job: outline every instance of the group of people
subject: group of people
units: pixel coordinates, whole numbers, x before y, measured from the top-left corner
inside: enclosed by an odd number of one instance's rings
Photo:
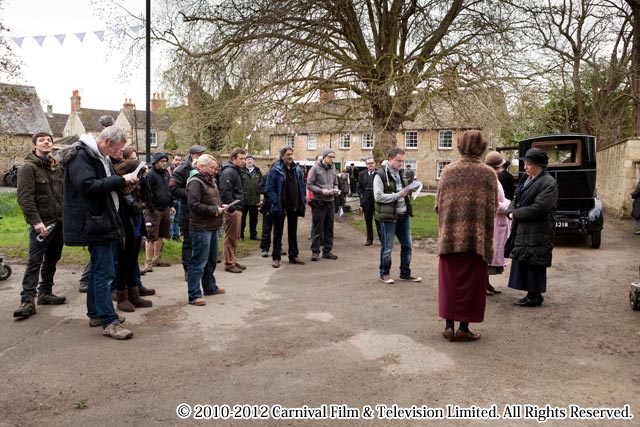
[[[439,220],[438,252],[439,256],[439,316],[446,320],[442,336],[450,341],[476,341],[481,335],[469,330],[469,323],[483,322],[487,294],[500,293],[488,281],[489,274],[502,274],[506,258],[512,258],[508,287],[527,292],[527,296],[512,303],[517,306],[532,307],[540,306],[544,300],[542,295],[546,290],[546,268],[551,266],[554,230],[554,218],[558,195],[557,183],[546,170],[549,161],[546,153],[538,148],[530,148],[521,159],[524,163],[527,177],[512,194],[509,183],[513,180],[500,175],[508,163],[498,152],[490,152],[482,159],[489,141],[483,133],[474,130],[464,132],[458,139],[458,148],[462,157],[443,168],[436,198],[436,209]],[[455,331],[455,321],[459,321],[459,328]],[[506,194],[513,196],[510,201]]]
[[[84,280],[90,326],[102,326],[104,335],[117,339],[129,339],[134,333],[123,326],[125,319],[116,313],[111,298],[121,312],[152,306],[152,302],[141,297],[155,294],[155,290],[143,287],[139,276],[165,264],[160,257],[163,239],[171,237],[171,219],[178,216],[188,303],[198,307],[207,304],[203,296],[225,293],[215,280],[219,234],[224,230],[223,255],[225,272],[241,273],[248,268],[238,262],[236,251],[249,219],[249,239],[260,240],[262,255],[267,257],[271,246],[272,268],[280,268],[285,218],[287,222],[289,264],[303,265],[297,240],[298,218],[305,216],[307,205],[311,208],[311,261],[335,260],[334,247],[335,199],[342,194],[332,148],[324,150],[305,178],[290,145],[282,148],[277,159],[264,176],[244,148],[233,149],[227,162],[222,165],[201,146],[193,145],[184,159],[167,168],[168,157],[160,151],[154,154],[150,168],[141,167],[134,149],[126,146],[126,133],[107,119],[97,140],[85,133],[78,142],[60,153],[60,163],[52,156],[53,136],[43,131],[32,136],[32,152],[27,156],[18,178],[18,202],[29,225],[29,257],[22,284],[21,305],[13,315],[22,319],[36,313],[36,304],[63,304],[66,299],[53,293],[53,279],[64,245],[89,247],[90,259]],[[458,147],[461,157],[443,169],[436,199],[436,209],[439,219],[439,314],[446,322],[443,336],[449,340],[477,340],[481,336],[470,331],[469,323],[483,321],[487,295],[501,292],[489,284],[489,275],[502,273],[508,257],[513,260],[508,286],[529,292],[525,297],[513,303],[519,306],[540,306],[546,289],[546,268],[551,265],[557,185],[545,169],[549,161],[545,152],[532,147],[523,158],[528,178],[512,193],[513,179],[505,168],[509,165],[498,152],[490,152],[481,160],[487,148],[487,139],[480,131],[468,131],[459,136]],[[375,227],[380,242],[379,281],[392,285],[391,269],[394,238],[400,242],[399,280],[419,282],[423,279],[412,273],[411,200],[410,177],[402,170],[406,152],[394,147],[379,169],[373,157],[365,160],[366,169],[359,173],[356,188],[366,225],[366,246],[373,245]],[[137,260],[144,236],[146,240],[144,269],[140,269]],[[257,214],[262,213],[262,238],[258,239]],[[460,322],[459,330],[454,330],[454,321]]]

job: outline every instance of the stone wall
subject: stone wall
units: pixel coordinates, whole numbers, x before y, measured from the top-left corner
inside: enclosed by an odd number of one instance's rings
[[[635,188],[640,178],[640,139],[627,139],[597,151],[597,189],[607,216],[614,217],[628,217],[631,209],[632,200],[629,195]]]
[[[2,174],[9,169],[15,164],[22,164],[26,155],[28,154],[31,149],[31,136],[22,136],[2,135],[0,138],[0,174]]]

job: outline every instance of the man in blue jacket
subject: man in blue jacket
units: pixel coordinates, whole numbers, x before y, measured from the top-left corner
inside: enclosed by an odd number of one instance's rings
[[[63,206],[63,233],[65,245],[74,246],[88,246],[91,266],[87,292],[87,308],[91,326],[103,326],[103,335],[118,339],[129,339],[134,333],[121,325],[125,318],[119,318],[115,312],[111,298],[111,283],[115,280],[116,246],[123,237],[123,226],[118,213],[120,206],[120,192],[128,185],[137,183],[137,176],[132,173],[121,176],[116,174],[109,158],[116,155],[125,145],[126,135],[123,129],[115,126],[109,126],[103,130],[96,141],[90,134],[82,135],[79,142],[62,153],[62,163],[65,168]]]
[[[305,264],[299,257],[297,238],[297,225],[298,217],[304,217],[306,200],[305,185],[300,167],[293,162],[293,148],[285,145],[280,151],[280,160],[273,166],[268,174],[265,189],[265,198],[271,205],[271,211],[273,218],[273,240],[272,265],[275,269],[280,267],[283,231],[285,217],[287,218],[288,238],[288,255],[290,264]]]

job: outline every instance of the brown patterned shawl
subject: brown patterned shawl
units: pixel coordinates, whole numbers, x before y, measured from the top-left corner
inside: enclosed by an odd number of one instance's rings
[[[464,156],[445,167],[442,171],[436,198],[436,209],[439,219],[438,255],[473,251],[482,257],[487,263],[491,262],[493,253],[493,236],[494,220],[498,203],[498,194],[496,173],[493,169],[483,164],[479,158],[474,156]]]

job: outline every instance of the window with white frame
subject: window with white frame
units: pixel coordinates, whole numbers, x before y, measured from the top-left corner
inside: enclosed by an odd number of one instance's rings
[[[446,166],[452,162],[449,160],[439,160],[437,161],[436,170],[436,179],[439,180],[441,175],[441,173],[445,166]]]
[[[340,136],[340,149],[350,149],[350,147],[351,137],[350,132],[342,132]]]
[[[307,141],[307,149],[310,150],[316,150],[317,148],[317,135],[315,134],[308,134]]]
[[[405,131],[404,138],[404,147],[409,149],[418,148],[418,131],[412,130],[410,131]]]
[[[417,161],[415,160],[405,159],[404,162],[404,168],[405,170],[407,166],[411,166],[411,170],[414,171],[415,174],[417,174]]]
[[[438,149],[445,150],[451,150],[452,148],[452,138],[453,134],[452,130],[439,130],[438,139]]]
[[[362,133],[362,149],[364,150],[373,149],[374,147],[374,140],[373,133]]]
[[[294,137],[296,137],[292,134],[288,134],[285,138],[285,145],[289,146],[293,148],[294,146]]]
[[[158,142],[157,133],[156,131],[151,131],[150,136],[150,146],[152,147],[156,147],[158,146]]]

